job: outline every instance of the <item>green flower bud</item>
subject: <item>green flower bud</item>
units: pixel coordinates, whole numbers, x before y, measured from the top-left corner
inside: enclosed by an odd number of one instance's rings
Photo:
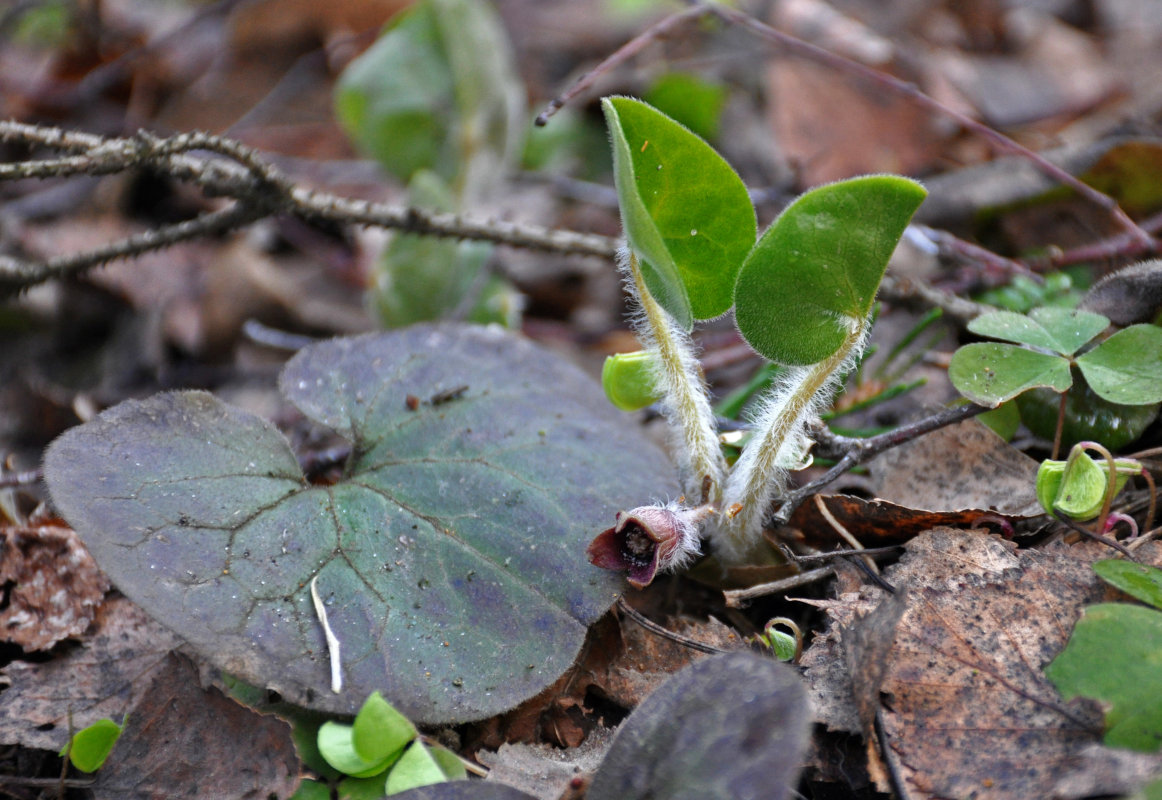
[[[643,350],[633,352],[614,354],[606,358],[602,372],[602,384],[608,399],[618,408],[624,411],[635,411],[646,407],[658,401],[662,397],[655,387],[653,376],[655,372],[656,358],[653,353]]]

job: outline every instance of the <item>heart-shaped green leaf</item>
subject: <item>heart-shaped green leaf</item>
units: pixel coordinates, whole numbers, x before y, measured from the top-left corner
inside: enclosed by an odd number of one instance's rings
[[[1110,559],[1095,562],[1093,568],[1097,575],[1107,582],[1136,599],[1162,609],[1162,569],[1121,559]]]
[[[351,734],[352,744],[359,756],[368,761],[378,761],[391,758],[402,752],[403,748],[417,736],[417,730],[411,722],[382,697],[379,692],[373,692],[364,703],[354,721]]]
[[[317,748],[329,766],[343,774],[357,778],[371,777],[383,773],[399,755],[398,753],[372,759],[366,758],[355,749],[352,726],[329,720],[323,723],[319,728],[317,736]]]
[[[1108,318],[1096,313],[1056,307],[1040,307],[1032,310],[1028,316],[1008,311],[1000,311],[984,314],[970,321],[967,328],[978,335],[1045,349],[1067,356],[1071,355],[1105,329],[1109,324]]]
[[[1093,519],[1099,515],[1108,486],[1108,475],[1105,465],[1084,454],[1079,455],[1066,462],[1047,460],[1040,465],[1036,479],[1036,491],[1039,502],[1048,513],[1058,512],[1076,520],[1087,521]]]
[[[1150,752],[1157,751],[1162,743],[1162,671],[1158,668],[1162,657],[1162,612],[1140,606],[1110,603],[1087,607],[1078,621],[1067,646],[1044,671],[1067,701],[1078,696],[1095,698],[1107,706],[1105,745]]]
[[[63,756],[67,753],[72,764],[82,772],[91,773],[99,769],[111,753],[123,730],[123,724],[119,724],[110,719],[101,719],[76,732],[70,741],[59,754]]]
[[[805,690],[795,670],[784,664],[743,651],[705,658],[680,671],[659,687],[623,722],[586,795],[589,800],[644,800],[648,798],[763,798],[777,800],[787,797],[794,786],[808,734],[810,714]]]
[[[385,793],[391,796],[417,787],[441,783],[447,780],[440,766],[424,744],[420,741],[415,741],[407,749],[388,774],[385,785]]]
[[[283,370],[282,390],[310,417],[350,438],[354,449],[343,479],[333,486],[307,486],[289,444],[271,424],[199,392],[174,393],[120,405],[59,437],[46,454],[46,474],[54,500],[117,587],[229,674],[277,690],[293,703],[353,715],[367,696],[377,690],[407,717],[418,722],[465,721],[499,713],[544,689],[571,664],[589,624],[605,612],[623,584],[618,576],[588,565],[584,551],[593,531],[609,524],[617,509],[678,491],[665,457],[609,406],[598,386],[574,366],[518,337],[496,330],[464,326],[418,326],[387,334],[329,341],[303,350]],[[313,578],[340,648],[343,691],[331,693],[331,657],[308,587]]]
[[[688,331],[694,320],[710,319],[726,312],[733,302],[732,293],[736,275],[756,236],[755,214],[745,186],[735,172],[708,144],[684,127],[645,103],[625,97],[604,98],[603,107],[613,143],[614,173],[624,230],[630,247],[639,260],[647,288],[660,305]]]
[[[790,205],[768,228],[745,260],[733,292],[738,329],[749,344],[767,359],[786,365],[814,364],[835,353],[868,314],[891,255],[908,223],[927,193],[917,182],[898,176],[876,175],[847,180],[810,190]]]
[[[973,402],[988,407],[995,407],[1034,387],[1047,387],[1058,393],[1066,391],[1073,384],[1069,363],[1065,358],[1003,343],[973,343],[960,348],[954,353],[949,365],[949,378],[958,391]]]
[[[1093,392],[1109,402],[1127,405],[1144,405],[1162,402],[1162,329],[1152,325],[1140,324],[1123,329],[1077,359],[1077,363]]]

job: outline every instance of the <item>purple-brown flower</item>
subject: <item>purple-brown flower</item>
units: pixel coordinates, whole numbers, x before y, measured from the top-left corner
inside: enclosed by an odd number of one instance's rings
[[[699,554],[699,523],[714,511],[709,505],[691,509],[675,503],[662,506],[645,506],[617,513],[614,526],[603,531],[590,544],[587,551],[590,563],[606,569],[628,572],[627,579],[634,587],[643,588],[650,584],[658,572],[682,567]]]

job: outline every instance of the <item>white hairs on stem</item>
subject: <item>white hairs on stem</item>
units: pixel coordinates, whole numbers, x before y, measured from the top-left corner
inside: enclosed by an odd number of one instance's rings
[[[690,337],[657,302],[649,293],[636,258],[627,247],[619,252],[619,266],[626,278],[627,289],[637,303],[632,322],[636,333],[646,350],[654,354],[653,384],[662,396],[660,405],[673,433],[673,449],[677,457],[685,491],[692,502],[717,504],[720,498],[725,466],[716,431],[716,424],[704,378]]]
[[[870,326],[867,321],[846,320],[849,334],[842,347],[831,356],[815,364],[790,368],[781,375],[760,408],[754,415],[754,434],[732,469],[726,484],[720,524],[712,534],[721,559],[726,562],[742,560],[759,539],[763,522],[775,497],[784,490],[789,469],[801,459],[811,444],[804,426],[825,408],[843,375],[853,368],[865,347]]]

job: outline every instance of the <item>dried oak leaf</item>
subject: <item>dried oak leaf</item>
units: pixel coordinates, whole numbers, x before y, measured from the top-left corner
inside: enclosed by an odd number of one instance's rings
[[[0,670],[0,704],[0,744],[19,744],[32,748],[59,750],[67,740],[70,712],[74,729],[83,728],[102,718],[119,719],[134,706],[149,684],[149,678],[170,651],[182,642],[125,598],[113,596],[98,608],[94,622],[78,647],[45,663],[14,661]]]
[[[288,723],[276,717],[263,715],[228,698],[216,689],[203,689],[199,682],[197,669],[188,658],[171,652],[156,672],[149,687],[131,713],[123,733],[97,777],[93,789],[96,800],[153,800],[157,798],[252,798],[266,800],[291,797],[299,782],[299,763]]]
[[[945,528],[925,533],[909,544],[906,556],[884,576],[906,599],[902,608],[878,611],[886,595],[874,586],[822,604],[835,624],[803,657],[816,706],[818,719],[831,727],[855,732],[869,728],[875,714],[884,756],[894,773],[898,790],[904,798],[969,797],[978,798],[1053,797],[1055,783],[1083,750],[1100,741],[1102,718],[1094,704],[1064,703],[1042,672],[1044,667],[1063,648],[1083,606],[1115,595],[1092,573],[1091,562],[1110,553],[1090,542],[1070,548],[1060,544],[1041,551],[1022,551],[994,536]],[[1146,560],[1161,561],[1159,548],[1142,548]],[[859,632],[866,618],[875,630]],[[854,706],[843,710],[841,697]],[[851,683],[842,689],[844,674]]]
[[[109,587],[109,583],[71,528],[54,525],[0,526],[0,610],[0,639],[14,643],[28,652],[47,650],[66,638],[78,636],[88,628]]]

